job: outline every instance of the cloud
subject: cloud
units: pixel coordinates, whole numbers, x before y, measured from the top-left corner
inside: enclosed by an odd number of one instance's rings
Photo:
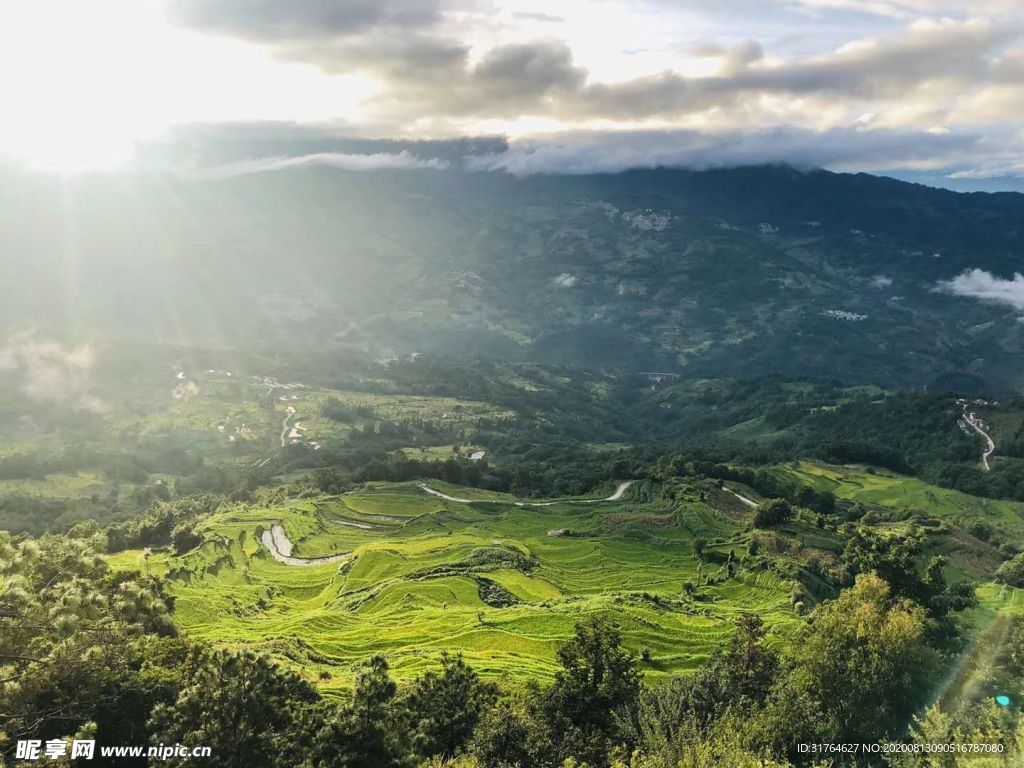
[[[725,56],[725,66],[719,75],[707,77],[688,77],[672,70],[617,83],[590,83],[567,100],[558,113],[560,117],[632,119],[655,116],[678,116],[738,105],[747,108],[766,96],[821,99],[825,104],[841,100],[912,100],[920,88],[928,90],[922,97],[933,111],[951,110],[956,97],[1011,68],[995,52],[1021,33],[1018,27],[996,25],[983,20],[956,21],[948,20],[920,22],[909,25],[901,35],[857,40],[829,54],[772,65],[755,66],[765,55],[759,44],[752,40],[733,50],[717,52]]]
[[[1021,52],[1003,51],[1007,43],[1021,35],[1020,27],[977,19],[917,19],[895,34],[854,40],[830,53],[790,60],[769,59],[760,41],[749,39],[729,48],[713,44],[702,45],[703,53],[721,59],[720,71],[715,76],[692,76],[670,69],[616,82],[596,81],[577,63],[567,41],[556,39],[503,42],[477,51],[471,41],[487,15],[468,0],[359,0],[349,3],[309,0],[287,5],[266,0],[175,0],[173,18],[188,26],[270,44],[281,58],[314,65],[330,73],[361,72],[378,80],[383,90],[370,104],[396,120],[414,118],[546,116],[569,122],[597,119],[627,121],[684,116],[737,106],[756,115],[765,96],[835,100],[897,100],[899,109],[918,94],[932,112],[951,112],[965,90],[974,91],[989,82],[1016,82]]]
[[[442,11],[440,0],[295,0],[284,3],[277,0],[174,0],[169,7],[169,17],[173,22],[184,26],[261,41],[273,41],[346,37],[377,28],[397,30],[428,26],[441,21]]]
[[[787,126],[760,129],[709,132],[695,130],[567,131],[508,139],[499,137],[465,137],[453,140],[392,140],[337,136],[334,128],[255,123],[187,126],[154,143],[140,146],[137,167],[196,178],[224,178],[303,167],[324,167],[353,172],[380,170],[436,170],[503,171],[516,175],[618,172],[632,168],[671,167],[703,168],[763,164],[789,164],[798,167],[823,167],[834,171],[871,170],[891,173],[894,169],[911,168],[930,175],[927,183],[939,185],[950,167],[964,168],[967,160],[977,164],[985,154],[997,152],[982,136],[960,131],[944,133],[852,127],[819,131]]]
[[[1010,279],[1003,279],[987,271],[975,268],[964,272],[948,281],[939,281],[935,290],[953,295],[973,298],[988,302],[1007,305],[1024,312],[1024,275],[1017,273]]]
[[[315,65],[327,73],[364,72],[397,80],[436,78],[439,73],[463,67],[470,48],[451,27],[453,15],[470,10],[475,0],[294,0],[284,3],[274,0],[172,0],[167,13],[171,21],[186,28],[233,37],[270,46],[279,58]]]
[[[530,21],[535,21],[547,23],[560,23],[566,21],[563,17],[556,15],[539,12],[517,12],[513,13],[513,18]]]
[[[270,161],[307,156],[396,156],[427,162],[429,166],[456,165],[466,156],[499,153],[508,147],[503,136],[463,137],[445,140],[389,139],[367,138],[345,123],[323,125],[252,121],[228,123],[198,123],[179,125],[157,138],[137,145],[135,161],[139,168],[182,173],[201,172],[205,169],[258,159]]]
[[[562,273],[552,279],[551,282],[555,287],[564,288],[571,288],[575,286],[577,282],[577,277],[569,273]]]
[[[105,412],[108,407],[90,393],[94,353],[89,345],[70,346],[54,341],[37,340],[32,333],[21,332],[12,335],[5,346],[0,349],[0,377],[9,378],[15,387],[30,399],[40,402],[57,404],[75,409],[96,412]]]
[[[785,127],[765,130],[716,133],[679,130],[671,131],[573,132],[514,140],[506,152],[469,158],[468,167],[478,170],[502,170],[517,175],[544,173],[580,174],[623,171],[631,168],[678,167],[702,168],[773,163],[787,163],[807,167],[828,167],[836,170],[871,167],[879,169],[931,162],[949,163],[972,150],[978,140],[974,135],[937,134],[901,131],[839,129],[819,132]]]
[[[965,8],[964,0],[794,0],[795,5],[815,10],[843,10],[898,19],[912,18],[924,15],[935,15],[944,16],[963,13],[968,10],[975,14],[998,15],[1019,13],[1018,0],[971,0],[969,9]]]
[[[447,162],[436,158],[424,159],[418,158],[406,150],[398,153],[361,154],[321,153],[289,157],[283,156],[243,160],[198,171],[197,175],[204,178],[225,178],[311,166],[324,166],[346,171],[361,172],[380,170],[441,169],[448,167]]]
[[[1017,173],[1019,139],[1009,139],[1006,126],[1017,126],[1024,98],[1024,53],[1018,0],[983,0],[970,6],[958,0],[776,0],[773,7],[798,27],[796,36],[771,37],[775,29],[753,0],[737,0],[725,6],[749,16],[745,24],[730,24],[726,42],[667,41],[670,49],[715,59],[714,74],[695,74],[682,64],[617,80],[599,79],[575,54],[580,37],[531,39],[539,22],[562,20],[537,11],[502,12],[502,0],[322,0],[171,0],[171,18],[182,26],[265,45],[281,60],[314,66],[329,74],[360,74],[376,85],[347,121],[351,134],[442,137],[503,130],[523,131],[517,125],[552,124],[574,133],[595,128],[620,133],[675,126],[698,130],[702,138],[680,149],[657,142],[648,157],[612,138],[613,157],[602,164],[587,156],[579,166],[621,168],[626,154],[640,166],[703,162],[701,141],[715,157],[822,164],[867,161],[860,169],[937,169],[952,151],[958,155],[949,169],[967,178]],[[570,167],[573,153],[587,150],[576,138],[568,148],[544,138],[499,161],[536,164],[542,153]],[[723,4],[700,0],[690,12],[706,19],[721,15]],[[811,146],[788,145],[775,130],[811,139]],[[741,132],[772,143],[762,150],[737,137]],[[680,9],[666,0],[662,2],[667,27]],[[850,139],[852,146],[824,147],[817,139]],[[554,34],[573,32],[567,23],[550,25]],[[827,37],[831,51],[816,47]],[[763,40],[750,37],[752,30],[767,35]],[[989,19],[972,16],[976,11],[994,15]]]
[[[1012,163],[1003,165],[987,166],[968,170],[952,172],[948,177],[955,180],[983,180],[1009,178],[1019,177],[1024,179],[1024,161]]]

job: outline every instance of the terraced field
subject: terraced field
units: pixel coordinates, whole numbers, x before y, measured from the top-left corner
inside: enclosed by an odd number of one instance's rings
[[[802,484],[819,490],[828,491],[840,498],[875,503],[893,507],[907,507],[924,510],[937,515],[956,516],[968,516],[999,521],[1015,527],[1024,527],[1024,503],[1005,500],[988,499],[933,485],[918,479],[883,470],[870,471],[860,466],[837,466],[805,461],[796,464],[782,465],[775,469],[777,473],[797,480]]]
[[[570,636],[576,621],[602,615],[617,623],[632,651],[650,650],[644,672],[653,676],[693,669],[729,636],[733,620],[740,611],[757,611],[780,637],[798,621],[790,605],[790,584],[770,572],[740,571],[730,579],[722,565],[698,562],[691,547],[697,526],[718,532],[718,548],[742,550],[745,534],[738,524],[722,520],[710,509],[671,510],[654,503],[575,501],[565,500],[541,508],[517,507],[512,499],[471,489],[442,486],[450,495],[481,500],[462,503],[435,497],[413,484],[370,486],[355,494],[298,501],[271,508],[240,506],[207,519],[203,525],[204,545],[182,556],[132,551],[111,558],[117,566],[145,568],[170,577],[179,623],[186,634],[229,645],[252,645],[297,663],[328,689],[348,683],[355,665],[377,651],[387,655],[397,677],[405,679],[432,665],[442,650],[461,651],[484,676],[517,682],[551,678],[557,646]],[[351,554],[336,562],[298,567],[276,561],[261,542],[262,532],[280,524],[298,559]],[[685,582],[698,585],[692,597],[683,595]]]

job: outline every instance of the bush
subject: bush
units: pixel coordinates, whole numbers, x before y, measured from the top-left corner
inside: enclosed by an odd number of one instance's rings
[[[995,573],[995,580],[1013,587],[1024,587],[1024,554],[1018,554],[1000,566]]]
[[[768,528],[782,523],[793,517],[793,510],[790,504],[783,499],[770,499],[759,506],[755,515],[754,522],[755,527],[762,528]]]
[[[181,555],[193,549],[202,543],[202,537],[197,534],[193,526],[189,525],[180,525],[174,529],[172,533],[171,542],[176,554]]]

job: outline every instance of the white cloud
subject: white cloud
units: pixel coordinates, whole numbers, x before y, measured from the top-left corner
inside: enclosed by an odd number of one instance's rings
[[[644,167],[678,167],[703,168],[772,163],[788,163],[806,167],[827,167],[834,170],[871,169],[949,164],[969,156],[976,144],[978,137],[962,134],[934,134],[925,132],[846,129],[819,131],[780,127],[756,131],[710,132],[678,130],[660,131],[579,131],[513,140],[505,152],[466,159],[468,167],[479,170],[503,170],[516,175],[543,173],[581,174],[619,171]]]
[[[969,7],[961,0],[792,0],[797,5],[816,10],[845,10],[891,18],[907,19],[926,14],[944,16],[967,13],[1000,15],[1017,13],[1020,9],[1017,0],[971,0]]]
[[[103,412],[107,410],[107,406],[90,393],[94,354],[90,345],[68,346],[55,341],[37,339],[31,332],[14,333],[0,352],[0,377],[12,379],[14,387],[31,399],[41,402],[54,403],[80,410]]]
[[[577,277],[569,273],[562,273],[552,279],[552,284],[557,287],[564,288],[573,288],[577,282]]]
[[[975,268],[968,270],[948,281],[940,281],[935,288],[941,292],[978,299],[984,301],[1008,305],[1018,310],[1024,311],[1024,275],[1017,273],[1010,279],[1003,279],[987,271]]]
[[[857,170],[941,168],[967,179],[1021,174],[1019,126],[1024,92],[1024,24],[1020,0],[608,0],[343,0],[112,0],[90,4],[74,0],[37,0],[0,6],[0,63],[8,63],[13,118],[0,127],[0,151],[49,167],[108,165],[130,158],[133,144],[184,122],[273,121],[343,125],[348,136],[432,139],[500,133],[523,137],[545,131],[634,132],[685,128],[703,136],[716,135],[712,152],[801,163],[844,153],[842,145],[827,153],[815,138],[845,140],[845,129],[864,128],[848,155]],[[360,171],[378,167],[431,167],[383,157],[376,164],[307,150],[284,151],[282,157],[218,170],[227,175],[262,172],[307,163]],[[888,130],[915,136],[944,133],[986,138],[950,163],[949,144],[927,140],[895,150]],[[626,155],[637,165],[675,164],[674,149],[657,143],[648,155],[611,140],[610,168],[621,168]],[[761,141],[768,125],[812,137],[811,151],[777,142],[762,151],[735,136],[741,132]],[[571,165],[570,151],[558,151],[558,162]],[[873,141],[883,146],[880,156],[867,151]],[[588,156],[580,166],[601,165]]]
[[[359,172],[378,170],[439,169],[447,167],[447,162],[436,158],[424,159],[418,158],[407,151],[396,153],[357,154],[335,153],[320,153],[291,157],[283,156],[246,160],[219,166],[202,171],[198,175],[207,178],[227,178],[251,174],[276,171],[305,166],[324,166],[346,171]]]

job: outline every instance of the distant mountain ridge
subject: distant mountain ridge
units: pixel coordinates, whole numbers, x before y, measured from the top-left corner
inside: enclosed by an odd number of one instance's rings
[[[503,173],[430,170],[351,172],[313,166],[220,179],[185,179],[159,175],[101,176],[64,180],[15,173],[0,188],[0,323],[79,337],[121,336],[211,344],[319,346],[384,357],[424,351],[694,375],[818,375],[889,386],[1019,389],[1024,383],[1024,327],[1014,306],[945,293],[936,288],[967,270],[981,270],[997,279],[1012,279],[1024,253],[1024,194],[962,194],[880,177],[758,166],[702,171],[660,169],[598,175],[513,177]]]

